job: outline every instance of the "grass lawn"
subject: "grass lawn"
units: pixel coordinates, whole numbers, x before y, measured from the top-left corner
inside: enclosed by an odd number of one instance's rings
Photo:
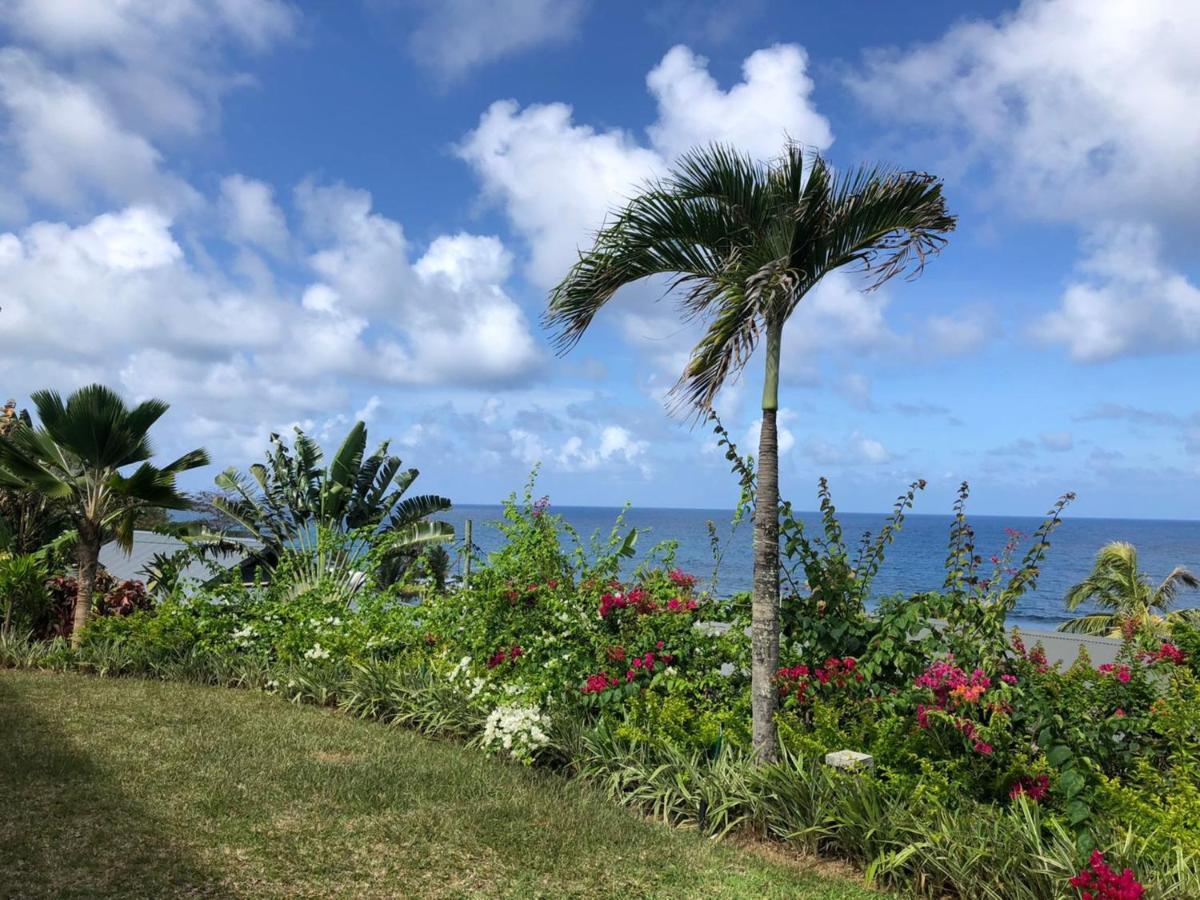
[[[452,744],[248,692],[137,680],[0,671],[0,897],[773,897],[806,900],[856,900],[878,896],[843,878],[639,820],[581,784],[495,760]]]

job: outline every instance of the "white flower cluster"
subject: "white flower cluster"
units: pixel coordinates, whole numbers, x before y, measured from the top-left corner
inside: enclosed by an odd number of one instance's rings
[[[246,645],[250,644],[252,639],[256,633],[253,625],[249,624],[231,634],[233,638],[239,645]]]
[[[550,725],[549,719],[536,707],[512,705],[502,705],[493,710],[486,722],[482,739],[483,747],[493,752],[508,752],[513,758],[527,763],[532,762],[534,752],[550,743],[546,731]]]
[[[322,647],[318,641],[312,648],[304,652],[304,658],[310,660],[321,660],[330,658],[330,651]]]
[[[449,674],[448,679],[452,682],[456,680],[468,667],[471,661],[471,656],[463,656],[459,662]]]

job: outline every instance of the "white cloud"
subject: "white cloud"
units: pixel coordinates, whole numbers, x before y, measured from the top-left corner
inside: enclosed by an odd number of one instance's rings
[[[634,438],[628,429],[619,425],[610,424],[591,428],[584,434],[572,434],[555,446],[527,429],[518,427],[510,429],[508,433],[514,457],[526,465],[546,464],[564,472],[590,472],[608,468],[637,467],[646,477],[651,470],[645,458],[649,445],[647,441]]]
[[[601,224],[612,207],[651,175],[662,173],[664,162],[657,153],[639,145],[629,133],[619,130],[597,131],[588,126],[573,124],[571,107],[560,103],[530,106],[522,110],[514,100],[494,102],[457,149],[460,155],[469,163],[481,180],[484,196],[502,207],[518,233],[527,241],[530,254],[528,275],[538,287],[549,288],[564,275],[580,248]]]
[[[20,49],[0,49],[0,103],[8,116],[7,133],[16,158],[0,164],[16,170],[19,186],[33,198],[67,208],[84,207],[93,196],[112,202],[155,202],[171,210],[196,203],[198,196],[183,180],[164,171],[161,154],[147,139],[121,125],[106,98],[90,85],[68,79],[44,67],[37,58]]]
[[[745,79],[724,93],[706,71],[704,61],[682,46],[672,49],[647,80],[658,102],[658,120],[647,129],[651,138],[649,147],[626,130],[599,130],[573,121],[572,107],[561,103],[520,106],[510,99],[492,104],[457,149],[480,178],[484,197],[501,206],[519,234],[528,242],[530,257],[528,275],[540,288],[555,285],[613,208],[649,178],[666,173],[669,156],[686,145],[729,139],[762,156],[772,156],[783,147],[785,133],[805,143],[827,146],[831,139],[827,122],[812,109],[808,97],[812,85],[804,71],[804,51],[789,44],[755,52],[744,64]]]
[[[647,129],[653,146],[669,160],[695,147],[714,141],[728,142],[756,158],[767,159],[777,156],[788,136],[821,150],[828,148],[834,139],[827,119],[818,113],[810,101],[813,84],[807,73],[807,53],[798,45],[786,44],[755,51],[742,63],[743,80],[724,92],[707,70],[708,61],[681,44],[672,48],[647,77],[647,84],[658,104],[658,120]]]
[[[1079,266],[1078,277],[1063,292],[1060,308],[1040,319],[1033,332],[1041,340],[1065,345],[1074,360],[1094,362],[1126,355],[1183,350],[1200,346],[1200,289],[1163,261],[1157,230],[1148,225],[1127,225],[1098,229],[1086,242],[1088,253]]]
[[[213,449],[240,453],[248,443],[291,422],[342,423],[328,414],[379,383],[415,385],[439,390],[454,386],[511,385],[529,376],[540,358],[523,311],[502,289],[512,261],[496,238],[462,234],[438,237],[417,260],[398,223],[372,212],[369,195],[347,189],[304,186],[301,191],[306,222],[304,244],[313,270],[311,283],[277,287],[273,278],[250,280],[210,266],[203,254],[184,252],[168,215],[150,206],[130,206],[75,226],[44,221],[0,235],[0,302],[5,324],[6,352],[0,360],[0,379],[19,395],[50,383],[65,389],[87,381],[112,381],[115,372],[130,393],[168,396],[189,424],[180,433],[215,435]],[[373,416],[381,404],[375,395],[357,413],[362,418]],[[230,423],[223,437],[213,423]]]
[[[235,242],[252,244],[277,254],[284,252],[290,239],[284,214],[274,201],[272,187],[266,183],[235,174],[221,180],[221,209],[228,238]]]
[[[1200,90],[1200,4],[1168,0],[1127,3],[1086,0],[1027,0],[1014,12],[993,22],[971,21],[952,27],[941,39],[906,52],[881,53],[869,59],[866,73],[852,82],[862,99],[881,115],[945,129],[948,145],[989,166],[1000,186],[1022,213],[1089,223],[1094,217],[1177,218],[1196,223],[1195,197],[1200,190],[1200,118],[1194,109]]]
[[[941,355],[950,356],[964,355],[973,352],[986,343],[990,336],[992,327],[988,317],[970,311],[943,315],[935,315],[927,319],[924,333],[919,339],[921,344]]]
[[[310,256],[310,264],[322,280],[307,293],[305,303],[311,308],[352,312],[392,326],[397,334],[381,343],[376,366],[386,378],[409,383],[484,383],[516,380],[528,375],[540,358],[525,314],[502,287],[511,270],[511,256],[496,237],[462,234],[436,237],[422,257],[411,263],[408,243],[399,223],[371,211],[370,194],[341,186],[319,187],[307,182],[297,190],[297,199],[308,233],[320,236],[325,245]]]
[[[0,3],[0,20],[13,42],[0,53],[0,112],[5,116],[8,148],[0,158],[0,169],[34,199],[75,212],[134,202],[153,202],[174,213],[199,203],[200,197],[181,177],[168,171],[157,141],[198,135],[218,120],[220,95],[247,80],[226,72],[225,59],[228,47],[259,51],[292,34],[298,17],[290,5],[278,0],[124,0],[120,3],[79,3],[68,0],[5,0]]]
[[[578,33],[589,6],[588,0],[422,0],[423,18],[411,35],[410,48],[418,60],[448,80],[459,78],[472,69],[542,44],[565,42]]]
[[[844,466],[877,465],[891,461],[892,455],[880,441],[856,431],[840,442],[834,443],[823,437],[812,437],[804,444],[803,451],[814,463],[824,466]]]

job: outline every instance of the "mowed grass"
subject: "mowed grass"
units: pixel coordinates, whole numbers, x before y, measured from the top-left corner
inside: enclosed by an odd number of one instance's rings
[[[54,897],[771,897],[807,900],[854,900],[879,896],[844,878],[638,819],[581,783],[490,758],[460,746],[255,693],[139,680],[5,671],[0,673],[0,897]]]

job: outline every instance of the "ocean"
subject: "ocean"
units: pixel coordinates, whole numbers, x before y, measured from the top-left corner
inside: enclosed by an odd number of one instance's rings
[[[1200,573],[1200,521],[1067,518],[1055,532],[1035,590],[1024,594],[1010,617],[1010,624],[1050,629],[1068,617],[1062,600],[1069,587],[1088,575],[1097,549],[1114,539],[1131,542],[1138,548],[1140,567],[1158,582],[1178,564]],[[724,548],[716,590],[720,596],[750,589],[752,566],[750,521],[744,522],[733,536],[729,537],[730,510],[637,508],[627,513],[626,525],[647,530],[638,540],[638,557],[628,565],[629,570],[660,541],[678,540],[677,565],[710,584],[714,567],[707,522],[716,524]],[[872,585],[874,597],[934,590],[942,586],[951,515],[908,515]],[[972,516],[968,519],[975,529],[977,552],[986,560],[980,571],[991,572],[990,556],[1001,551],[1007,539],[1006,529],[1014,529],[1027,535],[1016,555],[1019,561],[1042,519],[1038,517]],[[462,505],[439,517],[454,524],[461,544],[464,521],[473,521],[473,541],[485,553],[499,549],[503,537],[494,525],[500,517],[500,506]],[[620,511],[616,508],[555,506],[551,511],[560,515],[587,540],[598,530],[606,537]],[[846,543],[854,550],[863,531],[878,532],[887,514],[839,513]],[[811,534],[817,535],[820,523],[816,512],[800,515]],[[1180,595],[1180,606],[1200,606],[1200,591]]]

